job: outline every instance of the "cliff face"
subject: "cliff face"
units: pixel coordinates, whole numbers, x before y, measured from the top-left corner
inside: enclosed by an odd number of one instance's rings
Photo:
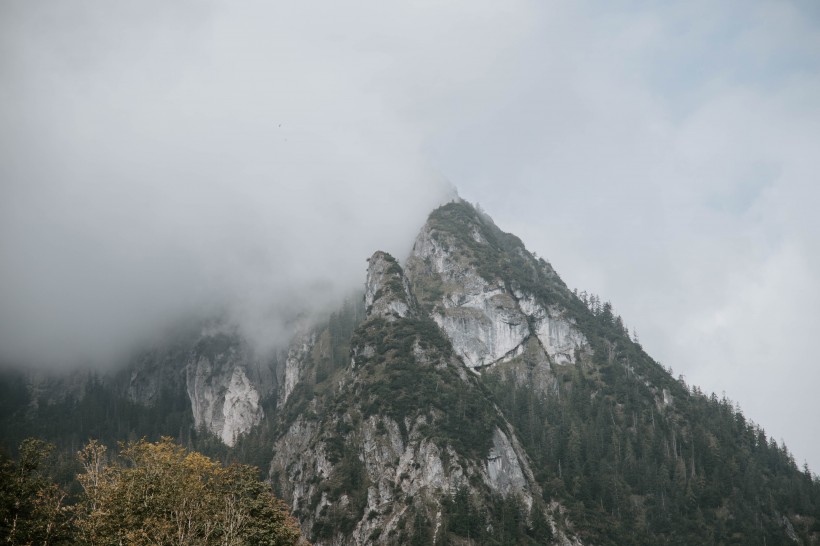
[[[194,418],[194,423],[197,428],[204,428],[216,435],[228,446],[232,446],[240,435],[246,433],[263,419],[264,413],[260,405],[260,393],[257,386],[248,378],[248,367],[255,364],[247,352],[235,338],[224,334],[219,334],[201,339],[191,352],[186,365],[186,384]]]
[[[307,379],[306,373],[314,373],[306,367],[318,342],[317,328],[305,322],[298,324],[288,346],[264,357],[257,355],[245,341],[228,327],[217,322],[203,327],[197,335],[192,333],[142,353],[122,375],[126,376],[124,388],[129,400],[148,407],[155,405],[164,392],[183,393],[189,402],[194,427],[214,435],[231,448],[241,436],[246,435],[266,418],[265,401],[270,412],[284,406],[296,385]]]
[[[476,510],[486,510],[500,499],[515,498],[527,515],[535,511],[546,521],[550,518],[528,460],[512,427],[489,399],[476,376],[467,372],[461,359],[433,321],[419,309],[401,267],[391,256],[378,251],[369,261],[365,299],[367,315],[352,337],[350,365],[336,374],[323,393],[314,393],[274,445],[271,473],[307,532],[319,544],[407,544],[412,538],[437,544],[447,531],[449,517],[446,501],[458,492],[470,498]]]
[[[365,287],[365,307],[369,317],[381,317],[387,320],[395,320],[407,317],[411,312],[411,305],[412,297],[402,270],[398,263],[389,255],[378,250],[368,261],[369,265]]]
[[[257,356],[245,341],[228,327],[212,321],[196,329],[190,329],[139,354],[119,376],[110,380],[112,390],[122,390],[129,401],[150,408],[163,403],[170,397],[185,396],[194,428],[214,435],[228,446],[233,446],[239,437],[246,434],[265,418],[264,399],[274,398],[283,391],[282,380],[286,366],[282,355],[273,355],[264,359]]]
[[[552,366],[575,365],[591,353],[588,341],[560,300],[571,300],[572,296],[548,264],[533,257],[514,236],[503,233],[485,215],[465,213],[464,204],[437,211],[422,229],[407,260],[407,277],[421,304],[445,333],[466,366],[475,371],[524,358],[536,364],[529,374],[538,377],[535,387],[545,391],[551,387]],[[529,381],[529,376],[518,380]]]

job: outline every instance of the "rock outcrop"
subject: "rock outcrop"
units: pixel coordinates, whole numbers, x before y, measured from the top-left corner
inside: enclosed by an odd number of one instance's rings
[[[589,344],[566,309],[525,287],[531,285],[540,286],[556,282],[557,277],[549,264],[531,256],[517,239],[500,231],[489,218],[477,214],[450,218],[443,222],[432,218],[422,229],[407,260],[408,283],[415,291],[420,304],[428,309],[432,317],[446,334],[456,352],[470,369],[477,370],[513,360],[527,352],[546,367],[540,374],[548,374],[551,366],[576,364],[579,355],[590,351]],[[557,286],[559,292],[570,295],[564,286]],[[540,282],[532,283],[533,277]]]
[[[411,297],[401,267],[395,259],[385,252],[377,251],[368,261],[368,265],[365,295],[365,307],[369,316],[376,316],[383,317],[389,320],[394,320],[408,316],[411,308]]]
[[[215,434],[227,445],[232,446],[240,435],[249,432],[265,415],[260,403],[260,393],[257,386],[248,377],[249,366],[258,366],[236,337],[225,334],[217,334],[202,338],[190,354],[186,367],[186,383],[196,427],[205,429]]]

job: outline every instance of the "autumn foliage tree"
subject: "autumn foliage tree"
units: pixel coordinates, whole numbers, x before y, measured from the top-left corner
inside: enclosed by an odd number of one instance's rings
[[[85,493],[77,509],[76,526],[80,541],[93,546],[128,544],[136,546],[146,545],[249,546],[283,546],[300,544],[301,536],[297,522],[289,514],[286,506],[272,494],[268,485],[258,480],[255,467],[235,464],[225,467],[201,454],[187,451],[168,437],[154,443],[143,440],[127,445],[116,459],[109,461],[105,447],[93,440],[79,454],[85,470],[78,478]]]

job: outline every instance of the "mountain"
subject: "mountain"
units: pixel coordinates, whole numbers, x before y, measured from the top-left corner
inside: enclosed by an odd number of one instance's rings
[[[168,434],[193,448],[260,466],[299,519],[306,536],[317,544],[814,544],[820,542],[820,484],[807,468],[798,469],[787,448],[774,442],[727,399],[708,395],[675,379],[632,339],[608,302],[569,290],[549,263],[532,255],[518,238],[500,230],[486,214],[463,201],[453,201],[432,212],[404,263],[379,250],[369,258],[364,292],[321,321],[297,323],[291,342],[271,356],[260,356],[234,331],[216,321],[195,325],[144,351],[119,373],[36,377],[6,370],[0,384],[3,441],[10,445],[31,434],[49,438],[70,453],[91,435],[107,441]]]

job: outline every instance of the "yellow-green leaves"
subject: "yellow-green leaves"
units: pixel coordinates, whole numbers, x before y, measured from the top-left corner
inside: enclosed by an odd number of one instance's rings
[[[144,440],[125,446],[117,459],[107,462],[105,447],[95,442],[89,443],[79,454],[85,472],[78,479],[86,492],[77,517],[77,527],[82,539],[89,545],[195,545],[199,546],[282,545],[299,544],[300,534],[297,523],[288,513],[285,505],[271,494],[269,486],[256,478],[256,469],[245,465],[233,465],[225,468],[202,454],[189,452],[167,437],[153,444]]]

